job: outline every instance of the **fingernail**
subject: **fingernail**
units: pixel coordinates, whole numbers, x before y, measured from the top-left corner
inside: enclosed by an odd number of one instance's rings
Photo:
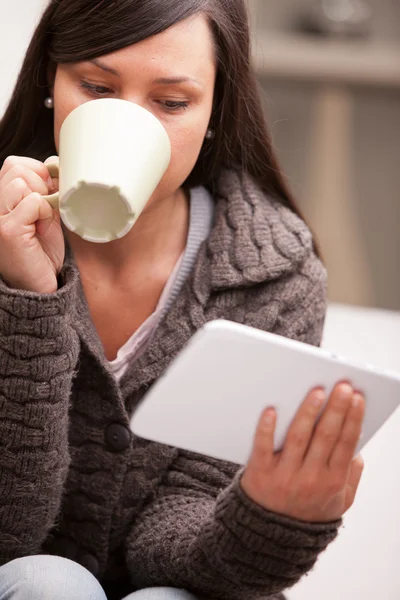
[[[274,417],[274,410],[272,409],[268,409],[264,416],[264,420],[265,424],[270,425],[273,423]]]
[[[53,181],[51,177],[50,176],[47,180],[47,186],[49,189],[53,189],[54,186]]]
[[[324,402],[326,398],[326,394],[324,389],[318,389],[313,393],[312,398],[312,403],[317,407],[321,407]]]
[[[343,399],[347,399],[349,395],[353,394],[353,387],[348,383],[342,383],[340,386],[340,394]]]
[[[362,401],[363,401],[363,396],[359,393],[357,393],[353,395],[352,406],[355,408],[359,407]]]

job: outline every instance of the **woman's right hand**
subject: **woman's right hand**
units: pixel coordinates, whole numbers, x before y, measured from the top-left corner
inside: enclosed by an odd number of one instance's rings
[[[363,470],[363,462],[360,456],[353,458],[360,438],[365,410],[365,398],[347,382],[343,382],[334,388],[320,418],[321,411],[326,399],[324,390],[317,388],[308,395],[291,424],[282,451],[274,454],[274,434],[277,416],[275,410],[270,408],[266,410],[260,420],[251,457],[241,480],[242,489],[255,502],[270,511],[303,521],[323,523],[340,519],[353,503]]]
[[[12,288],[46,294],[55,292],[58,287],[57,276],[63,265],[65,250],[64,239],[58,211],[54,211],[43,196],[56,191],[55,185],[45,164],[30,158],[10,156],[6,159],[0,172],[0,274],[8,286]]]

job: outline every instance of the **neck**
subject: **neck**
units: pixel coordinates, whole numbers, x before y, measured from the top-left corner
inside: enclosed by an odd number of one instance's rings
[[[67,229],[65,233],[80,271],[86,273],[86,276],[94,279],[99,276],[111,282],[129,279],[141,273],[148,273],[156,268],[161,274],[164,270],[170,272],[186,246],[189,224],[189,203],[185,193],[181,189],[167,199],[152,203],[145,209],[129,233],[121,239],[105,244],[97,244],[86,241]]]

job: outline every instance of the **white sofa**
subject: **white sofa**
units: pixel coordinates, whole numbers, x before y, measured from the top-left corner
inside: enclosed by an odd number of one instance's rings
[[[366,465],[356,502],[345,518],[344,525],[338,538],[321,557],[313,571],[287,594],[288,600],[400,600],[400,408],[364,449],[363,455]],[[330,350],[352,358],[387,368],[400,373],[400,313],[335,305],[330,305],[322,345]]]

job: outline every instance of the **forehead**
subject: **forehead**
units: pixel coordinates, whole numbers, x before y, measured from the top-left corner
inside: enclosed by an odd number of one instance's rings
[[[212,33],[207,18],[203,15],[195,15],[195,16],[180,22],[161,33],[113,53],[104,57],[109,65],[114,67],[124,75],[135,69],[135,73],[150,71],[163,73],[167,72],[184,71],[187,75],[200,79],[206,79],[215,73],[216,65],[214,43]]]

